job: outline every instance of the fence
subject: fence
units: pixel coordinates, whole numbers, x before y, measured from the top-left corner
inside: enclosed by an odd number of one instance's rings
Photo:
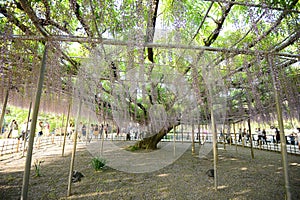
[[[23,152],[24,148],[24,143],[25,141],[21,139],[15,139],[10,138],[6,139],[0,139],[0,156],[16,153]],[[34,147],[36,148],[40,148],[44,146],[50,145],[62,141],[62,137],[47,136],[39,138],[37,137],[34,138]],[[26,144],[25,149],[26,149],[28,144]]]
[[[252,134],[252,147],[256,149],[274,151],[280,152],[281,151],[281,147],[280,142],[278,144],[275,139],[273,135],[268,135],[267,138],[267,142],[263,142],[262,140],[258,140],[258,138],[257,134]],[[248,141],[246,138],[242,138],[241,142],[240,140],[239,142],[238,134],[234,135],[235,134],[231,134],[231,137],[218,136],[218,141],[219,145],[224,143],[228,145],[236,145],[245,147],[249,147],[251,146],[250,142],[250,138]],[[162,141],[167,142],[174,141],[174,137],[176,142],[192,142],[192,138],[190,133],[183,133],[176,134],[175,132],[175,138],[173,132],[172,134],[168,133],[162,140]],[[293,145],[288,136],[286,136],[287,148],[287,152],[291,154],[296,154],[300,155],[300,151],[296,140],[294,144]],[[212,135],[210,134],[199,134],[201,135],[194,134],[194,142],[197,143],[203,144],[205,142],[212,143]]]
[[[0,139],[0,156],[15,153],[22,152],[24,148],[24,141],[21,139]],[[275,141],[273,135],[268,135],[267,142],[257,141],[257,135],[253,133],[252,138],[252,147],[256,149],[272,151],[281,152],[281,145]],[[165,142],[180,142],[192,142],[192,134],[188,132],[178,133],[169,133],[160,141]],[[231,137],[227,137],[227,140],[223,137],[218,136],[218,141],[219,145],[236,145],[246,147],[250,147],[250,141],[243,138],[240,142],[238,139],[238,135],[231,134]],[[39,148],[47,145],[56,144],[62,144],[63,140],[63,136],[42,136],[40,142],[35,136],[34,147]],[[135,141],[142,139],[140,135],[131,135],[128,137],[124,133],[118,135],[115,133],[103,136],[105,140],[117,140],[117,141],[129,139]],[[202,144],[205,142],[212,143],[212,134],[194,134],[194,141],[197,145],[197,143]],[[300,155],[300,151],[297,144],[297,140],[293,145],[286,136],[287,146],[287,153],[292,154]],[[90,139],[97,140],[101,140],[100,135],[96,136],[89,136]],[[71,141],[71,137],[67,137],[67,141]],[[84,140],[78,140],[82,142],[87,142]]]
[[[256,149],[274,151],[281,152],[281,147],[280,143],[276,143],[274,135],[267,135],[267,142],[263,144],[262,140],[258,141],[258,137],[257,134],[252,134],[252,147]],[[174,133],[169,133],[163,137],[162,142],[176,142],[192,142],[192,134],[189,132],[178,132]],[[250,147],[250,141],[247,141],[246,138],[243,138],[242,141],[238,141],[238,134],[234,134],[232,133],[230,139],[226,141],[225,137],[218,136],[218,141],[219,145],[225,144],[230,145],[236,145],[246,147]],[[143,136],[142,134],[134,133],[128,136],[124,133],[117,135],[116,133],[112,133],[104,136],[106,140],[127,140],[129,139],[135,141],[140,140]],[[207,133],[205,134],[200,134],[194,133],[194,142],[197,143],[202,144],[205,142],[212,143],[212,134]],[[297,144],[297,141],[295,141],[295,144],[291,144],[288,136],[286,136],[287,146],[287,152],[291,154],[300,155],[300,151]],[[94,139],[100,139],[100,134]]]

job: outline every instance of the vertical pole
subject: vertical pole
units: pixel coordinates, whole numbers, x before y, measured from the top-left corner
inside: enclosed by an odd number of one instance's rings
[[[0,134],[2,134],[2,129],[5,113],[6,108],[8,100],[9,92],[10,88],[10,84],[9,84],[7,89],[6,92],[6,93],[3,105],[2,110],[0,121]]]
[[[213,143],[213,147],[214,163],[214,186],[216,191],[218,186],[217,171],[217,161],[218,157],[217,153],[218,155],[217,148],[217,134],[215,124],[214,114],[213,107],[211,107],[211,117],[212,129]]]
[[[254,159],[254,154],[253,147],[252,136],[251,129],[250,116],[249,117],[247,121],[248,123],[249,136],[250,138],[250,144],[251,154],[251,158]]]
[[[287,200],[291,200],[292,198],[290,190],[289,182],[288,169],[287,152],[286,141],[284,131],[283,121],[281,104],[280,103],[280,95],[279,88],[276,78],[277,80],[277,76],[273,66],[273,61],[269,54],[268,59],[268,63],[270,67],[271,71],[272,78],[274,89],[276,105],[278,121],[280,131],[281,149],[282,160],[284,175],[285,184],[286,194],[286,198]]]
[[[176,145],[175,132],[175,125],[173,125],[173,155],[175,158],[176,154]]]
[[[230,145],[232,145],[232,144],[233,140],[232,142],[231,131],[231,124],[229,122],[229,135]]]
[[[69,175],[68,183],[68,187],[67,196],[70,196],[71,194],[71,190],[72,178],[74,166],[75,157],[77,141],[78,129],[79,115],[80,117],[81,112],[82,100],[80,99],[77,115],[75,125],[75,133],[73,147],[72,155],[71,160]]]
[[[61,138],[62,138],[61,134],[64,133],[65,134],[63,131],[64,124],[64,120],[65,116],[63,112],[62,116],[63,114],[62,119],[62,125],[58,128],[60,129],[59,134],[60,132],[59,141],[59,146],[61,146]]]
[[[183,145],[183,136],[184,138],[183,129],[183,125],[181,123],[181,133],[182,139],[181,137],[182,143]]]
[[[88,124],[86,126],[86,139],[85,137],[86,141],[86,146],[89,139],[90,125],[90,112],[89,110],[88,119]]]
[[[22,156],[24,156],[26,147],[27,140],[26,136],[28,131],[28,126],[30,119],[31,109],[32,105],[32,101],[31,100],[29,107],[27,119],[26,127],[25,132],[24,141],[22,142],[24,142],[23,146],[24,144],[23,148],[23,152]]]
[[[235,123],[233,123],[234,139],[235,139],[235,148],[237,152],[237,138],[236,134]]]
[[[40,102],[42,91],[46,66],[46,62],[48,50],[48,46],[49,45],[45,44],[44,55],[43,54],[42,64],[40,70],[37,88],[36,96],[33,111],[32,121],[30,131],[28,149],[27,153],[25,166],[23,180],[21,198],[21,200],[27,200],[28,195],[28,191],[30,172],[32,155],[33,149],[33,145],[34,141],[35,131],[39,109]]]
[[[199,141],[198,142],[200,147],[201,143],[201,134],[200,127],[200,123],[198,123],[198,139]]]
[[[195,147],[194,134],[194,123],[192,123],[192,155],[196,154],[195,153]]]
[[[63,144],[62,151],[62,158],[64,155],[65,145],[66,141],[66,137],[68,128],[69,118],[70,113],[71,103],[69,103],[67,117],[65,129],[64,136]]]

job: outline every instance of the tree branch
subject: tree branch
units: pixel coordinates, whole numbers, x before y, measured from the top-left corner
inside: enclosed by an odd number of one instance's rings
[[[155,30],[157,15],[158,10],[159,0],[151,0],[149,14],[149,16],[147,24],[146,42],[153,42],[153,41]],[[154,62],[154,57],[153,59],[154,54],[153,52],[153,48],[148,48],[148,58],[153,64]]]
[[[8,13],[8,11],[4,6],[0,5],[0,13],[2,13],[8,20],[10,22],[14,24],[22,31],[26,34],[33,35],[35,34],[26,26],[21,23],[12,13]]]
[[[29,2],[25,0],[20,0],[20,3],[25,12],[29,17],[35,26],[43,36],[48,37],[48,35],[47,31],[43,28],[39,22],[39,20],[35,13],[30,6],[31,5],[28,5]]]
[[[70,4],[70,8],[72,9],[80,23],[81,23],[85,31],[89,37],[93,37],[93,33],[91,32],[89,27],[87,23],[85,23],[85,22],[80,11],[80,6],[77,2],[76,0],[69,0]]]
[[[207,39],[204,39],[204,42],[205,46],[210,46],[217,38],[221,30],[225,20],[229,13],[231,9],[234,4],[231,3],[235,1],[236,0],[232,0],[226,7],[223,12],[223,14],[221,18],[221,19],[218,20],[216,29],[213,31]]]

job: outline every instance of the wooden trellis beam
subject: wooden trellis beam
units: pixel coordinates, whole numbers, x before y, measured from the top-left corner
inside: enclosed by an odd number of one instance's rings
[[[296,58],[300,60],[300,54],[295,54],[275,52],[265,51],[261,50],[239,49],[235,48],[215,47],[200,46],[180,44],[172,44],[150,43],[144,43],[143,45],[144,47],[168,49],[182,49],[197,50],[213,52],[231,53],[235,54],[254,55],[267,55],[271,54],[275,56],[279,56],[286,57]],[[124,41],[111,39],[93,38],[74,36],[60,36],[58,35],[54,36],[50,36],[46,38],[42,36],[18,35],[11,35],[7,37],[0,36],[0,40],[6,39],[15,40],[36,40],[53,41],[68,42],[91,43],[100,43],[105,45],[124,46],[136,46],[137,44],[133,42]]]
[[[270,5],[264,4],[258,4],[252,3],[245,1],[247,2],[241,2],[225,0],[204,0],[204,1],[220,3],[230,3],[236,5],[248,7],[253,7],[267,9],[281,11],[285,11],[297,13],[300,13],[300,10],[296,10],[292,9],[284,8],[275,7]]]

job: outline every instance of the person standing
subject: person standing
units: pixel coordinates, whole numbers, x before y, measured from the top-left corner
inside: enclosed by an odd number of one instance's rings
[[[40,121],[38,125],[39,125],[38,128],[38,136],[42,136],[43,135],[44,125],[42,121]]]
[[[9,127],[9,129],[8,133],[7,138],[10,138],[12,134],[13,129],[13,125],[15,121],[15,119],[13,119],[10,123],[8,129]]]
[[[5,133],[5,129],[6,125],[5,117],[4,117],[2,125],[2,129],[0,133],[0,135]]]
[[[38,133],[36,141],[36,145],[38,149],[40,146],[41,141],[41,137],[43,136],[44,125],[42,121],[40,121],[38,125]]]
[[[31,131],[31,127],[32,119],[30,119],[27,126],[26,139],[27,140]]]
[[[300,128],[297,128],[298,131],[297,136],[298,148],[300,152]]]
[[[242,140],[242,128],[239,128],[239,132],[238,135],[239,133],[238,138],[239,136],[238,142],[241,142]]]
[[[290,143],[291,145],[295,145],[295,136],[293,132],[289,137],[290,137]]]
[[[101,124],[100,129],[100,138],[101,140],[103,136],[104,137],[103,134],[104,126],[105,125]],[[104,139],[105,138],[103,138],[103,139]]]
[[[262,132],[260,128],[258,128],[256,132],[257,132],[258,139],[257,140],[257,147],[259,144],[261,140],[262,142]]]
[[[85,124],[82,124],[82,130],[81,128],[82,135],[82,139],[85,138],[86,140],[86,129],[87,129]]]
[[[19,126],[16,120],[15,119],[12,125],[12,138],[18,138],[19,134],[18,131],[19,133]]]
[[[89,139],[89,143],[91,141],[94,134],[94,124],[91,124],[90,127],[90,131],[88,141]]]
[[[105,134],[107,140],[108,138],[108,133],[109,129],[108,131],[109,127],[109,124],[107,124],[104,126],[104,130]]]
[[[50,125],[48,121],[46,120],[43,125],[44,125],[44,131],[46,136],[50,136]]]
[[[27,123],[25,120],[21,126],[21,136],[23,141],[24,141],[26,137],[26,133]]]
[[[266,131],[264,128],[262,131],[262,137],[264,144],[268,144],[267,143]]]
[[[99,133],[100,135],[100,140],[102,136],[102,130],[103,130],[102,128],[99,132],[99,128],[98,124],[95,124],[94,129],[94,133],[95,139],[97,139],[98,141],[99,137]]]
[[[275,127],[275,133],[276,143],[278,144],[280,141],[280,132],[277,127],[276,129]]]
[[[77,127],[77,137],[80,141],[81,139],[83,127],[83,123],[81,121]],[[75,141],[75,137],[76,133],[73,138],[73,141]]]

